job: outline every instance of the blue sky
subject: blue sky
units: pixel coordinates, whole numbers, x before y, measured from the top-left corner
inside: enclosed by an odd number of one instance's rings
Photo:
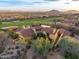
[[[49,0],[51,1],[47,0],[0,0],[0,10],[10,10],[14,11],[15,9],[15,11],[19,10],[26,11],[46,11],[54,9],[59,10],[79,10],[79,1],[77,0],[78,1],[66,0]]]

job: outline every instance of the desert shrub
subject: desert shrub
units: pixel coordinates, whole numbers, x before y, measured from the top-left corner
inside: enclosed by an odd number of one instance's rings
[[[48,38],[45,39],[41,37],[40,38],[36,38],[38,39],[32,41],[32,46],[37,53],[42,56],[45,57],[48,55],[49,51],[50,48],[51,50],[52,46],[52,42],[51,44]]]
[[[39,36],[39,38],[42,37],[45,39],[46,37],[49,38],[49,34],[44,31],[42,32],[38,32],[35,34],[34,34],[32,39],[37,39]]]
[[[5,49],[3,46],[0,46],[0,53],[2,53]]]
[[[61,51],[65,58],[66,59],[79,59],[79,41],[72,37],[66,36],[64,37],[63,37],[59,45],[61,47]]]
[[[20,36],[18,39],[19,43],[24,44],[28,44],[28,39],[23,37],[24,36]]]
[[[18,38],[19,36],[16,32],[10,29],[9,31],[8,29],[8,33],[11,38],[14,39]]]
[[[19,35],[18,42],[21,44],[26,45],[26,48],[30,48],[29,47],[31,43],[31,39],[28,37],[24,37],[21,35]]]

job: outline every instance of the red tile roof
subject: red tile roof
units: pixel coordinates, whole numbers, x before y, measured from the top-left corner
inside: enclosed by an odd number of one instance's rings
[[[50,34],[52,34],[53,30],[52,28],[42,28],[41,31],[44,31]]]
[[[16,32],[20,32],[24,37],[31,36],[34,34],[34,31],[32,30],[33,28],[37,30],[35,31],[44,31],[50,34],[52,33],[53,29],[51,28],[44,28],[40,26],[34,26],[36,27],[32,27],[28,29],[27,28],[25,29],[21,29],[16,31]]]
[[[35,33],[33,31],[30,27],[29,29],[24,29],[19,32],[25,37],[30,36],[31,36]]]
[[[60,33],[64,33],[64,35],[69,35],[69,37],[72,33],[69,31],[64,29],[60,29]]]

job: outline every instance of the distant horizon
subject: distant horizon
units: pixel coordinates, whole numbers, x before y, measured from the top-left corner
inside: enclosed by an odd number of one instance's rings
[[[0,10],[0,12],[44,12],[55,11],[64,12],[71,11],[75,11],[79,12],[79,10],[59,10],[51,9],[53,10],[41,11],[30,11],[26,10],[28,11],[24,10]]]
[[[53,10],[65,11],[70,10],[75,10],[79,11],[79,7],[78,9],[79,5],[79,1],[77,0],[78,1],[74,0],[0,0],[0,10],[7,11],[22,11],[35,12],[39,12],[37,11],[41,12]]]

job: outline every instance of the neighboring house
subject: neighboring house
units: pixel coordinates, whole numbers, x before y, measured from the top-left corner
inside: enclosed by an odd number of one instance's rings
[[[71,25],[75,25],[75,20],[73,19],[66,19],[65,18],[64,23]]]
[[[0,21],[15,21],[17,19],[13,17],[2,18],[0,16]]]

